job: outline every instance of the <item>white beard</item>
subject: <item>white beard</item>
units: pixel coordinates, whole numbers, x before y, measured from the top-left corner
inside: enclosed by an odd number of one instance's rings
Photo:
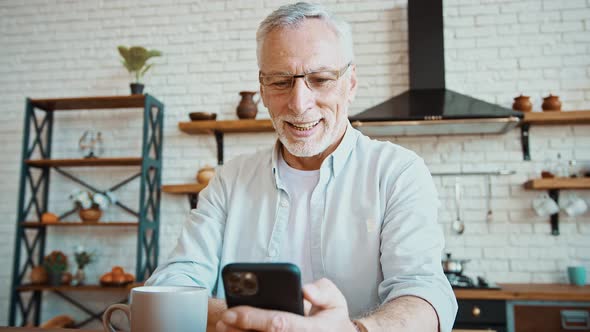
[[[332,128],[326,127],[326,122],[322,121],[318,125],[324,126],[323,131],[324,129],[323,135],[319,134],[319,141],[316,137],[312,140],[299,140],[291,141],[282,126],[278,125],[274,120],[272,120],[279,139],[282,144],[287,150],[288,152],[297,157],[312,157],[318,155],[326,150],[334,141],[338,131]],[[282,121],[277,121],[281,124],[289,126]]]

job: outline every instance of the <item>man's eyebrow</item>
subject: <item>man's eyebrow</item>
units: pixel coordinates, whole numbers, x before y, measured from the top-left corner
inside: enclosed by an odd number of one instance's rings
[[[339,70],[329,66],[318,66],[320,67],[315,67],[305,71],[305,73],[309,73],[323,71],[335,71]],[[263,72],[261,71],[262,74],[266,76],[275,75],[287,76],[296,75],[300,75],[298,74],[293,74],[292,72],[286,71],[275,71]]]

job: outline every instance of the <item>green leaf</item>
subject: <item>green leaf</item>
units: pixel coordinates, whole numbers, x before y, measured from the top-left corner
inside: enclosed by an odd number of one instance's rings
[[[144,76],[147,71],[154,65],[152,64],[148,64],[150,65],[145,66],[143,70],[141,71],[140,76]]]
[[[129,72],[135,75],[137,83],[139,80],[152,66],[152,64],[146,64],[147,60],[153,57],[159,56],[163,53],[157,50],[153,50],[147,51],[144,47],[138,46],[134,46],[127,48],[124,46],[119,46],[118,49],[120,54],[123,58],[122,63]]]

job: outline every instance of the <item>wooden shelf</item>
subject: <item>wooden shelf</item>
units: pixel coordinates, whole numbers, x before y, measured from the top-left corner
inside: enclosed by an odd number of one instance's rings
[[[108,291],[127,291],[132,288],[134,284],[118,287],[111,287],[99,285],[83,285],[79,286],[63,285],[58,286],[40,285],[27,284],[17,287],[17,290],[21,292],[32,291],[101,291],[99,292]]]
[[[66,159],[47,159],[25,160],[26,164],[30,166],[41,167],[58,167],[62,166],[67,167],[78,167],[101,166],[140,166],[142,163],[142,158],[138,157],[103,158]]]
[[[61,222],[53,223],[27,222],[22,223],[23,227],[28,228],[54,227],[84,227],[88,226],[93,227],[138,227],[138,222],[71,222],[59,221]]]
[[[123,108],[144,108],[145,95],[128,95],[126,96],[106,96],[90,97],[68,98],[42,99],[32,99],[31,102],[36,107],[47,111],[68,110],[112,109]]]
[[[525,189],[536,190],[544,190],[567,189],[590,189],[590,178],[548,178],[544,179],[534,179],[527,181],[524,185]]]
[[[590,110],[583,110],[579,111],[571,111],[549,112],[530,112],[524,113],[524,118],[522,122],[524,124],[552,125],[577,124],[590,124]]]
[[[200,121],[178,122],[179,129],[184,132],[190,134],[210,134],[216,131],[224,133],[246,133],[269,132],[274,132],[271,120],[224,120],[220,121],[212,120],[208,120],[204,121]]]
[[[206,187],[206,185],[198,183],[192,183],[190,184],[181,184],[167,185],[163,185],[161,189],[162,189],[163,192],[174,194],[196,194],[198,193]]]
[[[500,289],[453,289],[457,299],[473,299],[480,300],[484,299],[495,300],[534,300],[557,301],[590,301],[590,285],[581,287],[564,284],[499,284]]]

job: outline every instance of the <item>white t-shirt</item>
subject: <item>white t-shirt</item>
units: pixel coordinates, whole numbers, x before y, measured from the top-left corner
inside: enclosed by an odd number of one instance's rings
[[[281,153],[279,153],[278,169],[283,183],[289,197],[290,211],[286,234],[281,244],[280,255],[279,261],[288,262],[295,264],[301,269],[302,284],[313,282],[313,278],[311,258],[310,233],[311,210],[310,205],[311,196],[319,180],[320,170],[316,170],[308,171],[295,169],[288,165],[283,158]]]

